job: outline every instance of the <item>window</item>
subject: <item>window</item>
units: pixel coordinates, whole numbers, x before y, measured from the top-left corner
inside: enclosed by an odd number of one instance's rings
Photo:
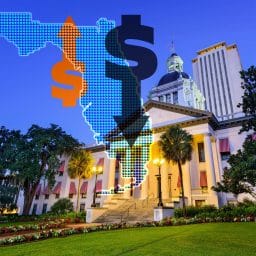
[[[228,160],[230,156],[230,152],[222,152],[221,155],[221,160],[223,161]]]
[[[55,197],[57,199],[59,199],[60,195],[61,194],[56,194]]]
[[[195,206],[197,207],[201,207],[205,205],[205,200],[195,200]]]
[[[159,96],[159,100],[160,102],[164,102],[164,96]]]
[[[198,150],[199,162],[205,162],[205,156],[204,147],[204,143],[198,143]]]
[[[80,206],[80,212],[84,212],[85,210],[85,203],[81,203]]]
[[[120,163],[125,160],[125,154],[126,154],[125,150],[118,150],[116,153],[116,158],[115,173],[118,174],[119,174],[120,170]]]
[[[46,200],[49,199],[49,194],[45,194],[45,198]]]
[[[59,176],[63,176],[63,172],[59,172]]]
[[[33,206],[32,215],[36,215],[37,209],[37,204],[34,204]]]
[[[43,204],[42,214],[46,213],[47,211],[47,204]]]
[[[167,94],[166,97],[166,101],[167,103],[171,103],[171,94]]]
[[[36,194],[35,199],[35,200],[39,200],[39,194]]]
[[[86,193],[82,193],[82,198],[86,198],[87,194],[86,196]]]
[[[204,193],[208,191],[207,174],[206,171],[200,171],[200,186],[202,190],[203,194]]]
[[[174,92],[173,93],[173,104],[178,104],[178,92],[176,91]]]
[[[73,198],[73,194],[69,194],[69,198],[72,199]]]
[[[223,138],[219,139],[219,148],[221,156],[221,160],[228,160],[230,155],[230,146],[229,139],[227,138]]]

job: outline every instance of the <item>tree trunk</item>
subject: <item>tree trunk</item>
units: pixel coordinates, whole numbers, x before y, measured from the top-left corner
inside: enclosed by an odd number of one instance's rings
[[[179,172],[181,183],[182,197],[183,213],[184,217],[186,217],[186,207],[185,202],[184,189],[183,180],[182,167],[180,161],[178,161],[178,166]]]
[[[33,200],[37,187],[39,183],[39,182],[33,186],[31,187],[33,188],[24,187],[24,200],[23,211],[23,215],[29,215],[29,214]]]
[[[78,190],[77,201],[76,208],[76,212],[77,214],[79,210],[80,198],[80,190],[81,182],[81,178],[79,178],[78,181]]]
[[[16,207],[17,205],[20,192],[20,185],[18,185],[17,193],[16,194],[15,200],[14,203]]]

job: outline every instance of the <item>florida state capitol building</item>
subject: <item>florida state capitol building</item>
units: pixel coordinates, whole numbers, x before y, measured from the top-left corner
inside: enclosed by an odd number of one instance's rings
[[[192,62],[195,81],[183,71],[183,59],[173,52],[167,61],[167,72],[152,89],[150,93],[150,100],[144,104],[145,110],[149,114],[152,124],[153,144],[151,145],[150,160],[147,164],[148,171],[141,185],[121,192],[118,188],[131,184],[132,180],[122,176],[122,165],[125,160],[130,158],[131,152],[127,152],[123,149],[116,154],[116,159],[109,158],[104,145],[96,145],[88,148],[92,153],[95,160],[95,167],[102,170],[102,174],[94,175],[89,179],[82,182],[80,192],[80,211],[87,209],[94,203],[103,209],[111,208],[111,202],[115,202],[116,209],[122,200],[142,200],[158,198],[157,176],[160,167],[155,165],[153,159],[160,158],[158,146],[158,141],[162,133],[170,126],[178,124],[193,136],[193,148],[192,159],[183,165],[184,190],[188,205],[198,205],[211,204],[217,207],[235,199],[231,194],[217,193],[210,189],[221,179],[229,155],[237,151],[241,146],[247,134],[238,134],[244,117],[236,106],[241,100],[242,92],[239,72],[242,68],[236,45],[227,46],[224,41],[197,52],[197,56]],[[56,177],[56,184],[51,190],[43,182],[38,188],[31,209],[31,213],[40,214],[49,211],[52,204],[60,198],[70,198],[76,207],[76,199],[78,195],[78,181],[69,177],[67,172],[68,158],[63,158],[62,164]],[[175,201],[179,203],[180,189],[180,182],[177,165],[165,161],[161,166],[162,200],[168,205]],[[136,159],[139,161],[142,148],[136,148]],[[22,210],[22,194],[19,201],[20,213]],[[105,194],[101,191],[112,191],[113,193]]]

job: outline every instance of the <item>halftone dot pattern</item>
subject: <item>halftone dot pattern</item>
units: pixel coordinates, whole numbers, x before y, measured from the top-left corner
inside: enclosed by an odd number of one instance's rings
[[[77,63],[83,63],[85,67],[85,71],[83,77],[87,84],[87,89],[86,94],[81,97],[80,104],[83,109],[82,115],[93,131],[96,139],[98,143],[108,143],[107,137],[109,133],[117,127],[113,117],[116,116],[122,116],[122,85],[121,81],[112,79],[106,77],[105,66],[105,62],[108,61],[119,65],[128,66],[125,60],[114,57],[107,52],[105,45],[105,39],[108,32],[115,27],[115,23],[104,18],[100,18],[96,26],[77,26],[81,36],[76,39],[76,59]],[[58,35],[64,23],[43,23],[32,19],[31,13],[13,12],[8,13],[0,12],[0,37],[4,37],[7,41],[15,45],[18,49],[19,56],[27,56],[45,47],[49,42],[63,51],[63,40]],[[125,139],[115,140],[110,143],[109,155],[112,159],[116,157],[116,152],[121,149],[125,150],[127,156],[122,161],[123,165],[122,174],[123,177],[133,177],[135,186],[138,186],[143,180],[147,172],[145,165],[149,159],[149,147],[152,142],[151,125],[148,121],[140,135],[131,149]],[[132,87],[128,93],[131,100],[130,104],[127,104],[128,111],[134,99],[134,87]],[[114,51],[119,51],[117,44],[113,42]],[[119,138],[122,135],[118,133]],[[70,49],[71,54],[73,49]]]
[[[113,57],[106,51],[105,44],[105,37],[110,30],[115,27],[115,23],[102,18],[97,23],[97,27],[78,27],[83,36],[77,42],[77,59],[85,63],[86,63],[86,71],[84,74],[84,78],[87,82],[87,86],[88,86],[86,94],[81,99],[81,104],[84,110],[83,114],[86,120],[90,125],[95,134],[94,136],[98,143],[105,143],[105,136],[117,126],[113,118],[116,115],[121,115],[121,81],[111,79],[106,77],[105,68],[105,61],[107,60],[123,65],[125,64],[123,60]],[[79,47],[81,45],[84,47]]]
[[[26,56],[37,51],[46,46],[46,43],[49,42],[57,46],[61,49],[62,45],[62,41],[61,38],[58,38],[57,35],[60,29],[63,24],[53,23],[41,23],[38,21],[32,21],[32,17],[31,13],[24,12],[0,12],[0,36],[5,38],[8,41],[14,44],[18,48],[18,52],[20,56]]]
[[[147,167],[146,169],[146,164],[149,160],[150,156],[150,152],[149,150],[153,140],[153,137],[151,129],[151,122],[149,119],[132,147],[130,147],[125,139],[120,135],[112,139],[110,144],[109,155],[110,158],[115,158],[121,151],[123,156],[121,159],[122,167],[122,178],[133,178],[133,183],[135,187],[140,185],[144,179],[148,172]],[[129,185],[123,189],[129,189],[131,185]]]

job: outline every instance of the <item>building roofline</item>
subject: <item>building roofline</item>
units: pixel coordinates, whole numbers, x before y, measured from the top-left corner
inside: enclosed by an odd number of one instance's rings
[[[95,145],[87,147],[86,146],[86,150],[90,151],[92,153],[104,151],[106,150],[106,146],[103,144],[98,144],[100,145]]]
[[[223,46],[227,46],[226,42],[222,41],[222,42],[217,43],[210,46],[202,49],[198,51],[197,50],[197,55],[202,55],[204,53],[209,51]]]
[[[218,129],[224,129],[234,127],[240,126],[244,123],[243,122],[248,120],[252,118],[251,116],[242,116],[244,117],[240,117],[226,120],[222,121],[219,121],[219,124]]]
[[[237,48],[237,44],[233,43],[235,44],[228,45],[227,48],[226,46],[227,50],[231,50]]]
[[[187,107],[175,104],[163,102],[161,102],[153,100],[148,100],[144,105],[145,110],[146,112],[150,109],[154,107],[162,109],[171,111],[182,114],[186,114],[194,117],[207,116],[212,116],[217,120],[213,113],[210,112],[205,110],[201,110],[189,107]]]

